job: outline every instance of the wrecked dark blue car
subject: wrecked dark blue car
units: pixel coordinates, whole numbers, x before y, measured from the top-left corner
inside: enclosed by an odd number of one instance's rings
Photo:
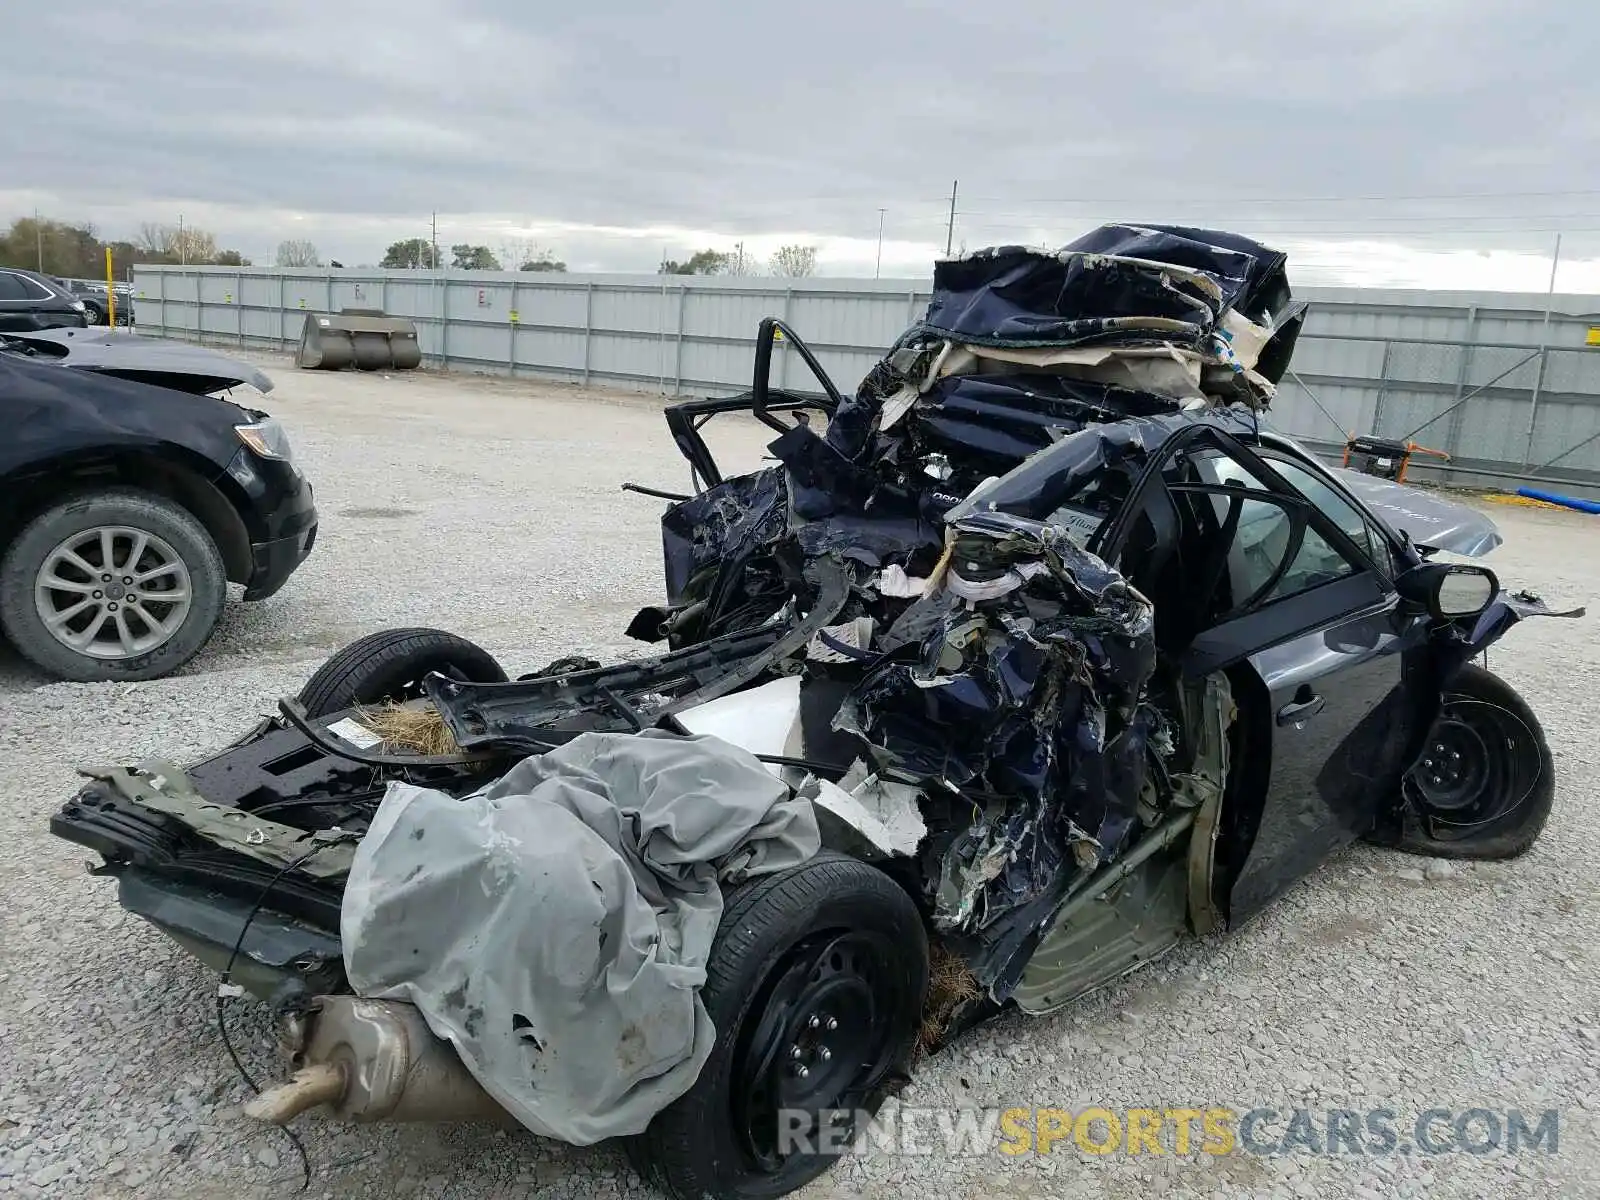
[[[1520,618],[1550,613],[1536,597],[1505,591],[1489,569],[1437,560],[1436,552],[1482,553],[1500,540],[1485,517],[1436,496],[1328,467],[1270,427],[1270,404],[1303,321],[1278,252],[1224,232],[1110,225],[1055,254],[1005,247],[936,266],[932,305],[851,395],[841,395],[793,329],[762,322],[751,392],[669,408],[666,420],[696,479],[693,496],[634,489],[664,499],[665,602],[641,611],[628,632],[661,652],[610,666],[570,657],[513,681],[478,647],[432,630],[377,633],[334,657],[276,717],[183,776],[189,787],[174,799],[154,773],[99,776],[54,821],[57,834],[100,851],[126,905],[275,1004],[300,1073],[252,1109],[275,1121],[322,1102],[355,1119],[467,1114],[482,1098],[451,1051],[394,1000],[351,1000],[340,957],[340,870],[302,870],[317,844],[359,838],[396,779],[468,795],[521,761],[588,733],[716,736],[754,755],[815,808],[822,849],[801,865],[724,888],[724,915],[698,991],[717,1038],[692,1087],[629,1136],[636,1162],[673,1196],[781,1195],[820,1174],[923,1054],[1008,1005],[1043,1014],[1159,955],[1185,937],[1240,925],[1339,847],[1360,838],[1431,856],[1511,858],[1536,840],[1554,803],[1554,760],[1530,706],[1473,659]],[[774,467],[725,480],[700,431],[712,417],[743,413],[772,427]],[[816,374],[817,392],[778,391],[767,382],[777,332]],[[377,709],[414,716],[426,739],[376,723]]]

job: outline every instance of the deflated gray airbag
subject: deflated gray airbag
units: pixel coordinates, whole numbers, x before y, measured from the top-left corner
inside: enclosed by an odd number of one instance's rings
[[[651,1117],[690,1088],[712,1048],[715,1032],[698,995],[723,906],[719,884],[795,866],[818,851],[815,811],[749,753],[712,736],[686,737],[649,729],[641,734],[584,734],[552,752],[526,759],[493,784],[459,800],[430,789],[392,782],[352,866],[343,900],[341,929],[347,975],[358,995],[413,1002],[436,1035],[451,1041],[478,1082],[531,1131],[579,1145],[642,1131]]]

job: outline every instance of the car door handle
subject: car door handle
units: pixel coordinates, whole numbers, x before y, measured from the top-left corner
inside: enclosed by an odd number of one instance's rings
[[[1313,694],[1304,699],[1299,699],[1282,707],[1277,711],[1276,718],[1278,726],[1288,726],[1297,724],[1316,714],[1322,710],[1326,700],[1320,695]]]

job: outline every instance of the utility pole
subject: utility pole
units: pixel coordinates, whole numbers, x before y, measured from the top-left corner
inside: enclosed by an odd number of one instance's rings
[[[877,251],[877,255],[874,279],[880,278],[881,268],[881,261],[885,212],[885,208],[880,207],[878,210],[880,214],[880,221],[878,230]]]
[[[432,259],[430,265],[433,269],[437,269],[441,266],[439,256],[437,234],[437,214],[435,210],[432,214],[431,237],[431,247]]]
[[[736,276],[742,277],[744,273],[744,243],[741,241],[736,244],[736,261],[735,272]]]
[[[181,212],[179,216],[178,235],[178,239],[180,255],[180,265],[186,266],[186,240],[184,234],[184,218]]]
[[[36,231],[37,253],[38,264],[37,269],[40,274],[44,273],[42,226],[40,219],[39,211],[36,206],[34,215]]]
[[[957,189],[958,181],[953,179],[950,203],[949,218],[947,228],[947,235],[946,258],[950,257],[952,253],[954,220],[956,215]]]

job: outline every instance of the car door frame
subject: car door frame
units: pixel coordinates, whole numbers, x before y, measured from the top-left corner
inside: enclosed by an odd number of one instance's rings
[[[1117,516],[1097,533],[1089,547],[1109,562],[1116,562],[1153,490],[1169,488],[1164,475],[1173,458],[1186,451],[1216,449],[1244,466],[1264,484],[1264,492],[1304,507],[1306,524],[1358,569],[1351,574],[1269,602],[1257,596],[1249,609],[1220,624],[1205,628],[1185,646],[1180,665],[1184,674],[1201,676],[1224,670],[1235,680],[1235,693],[1265,707],[1235,731],[1241,736],[1268,739],[1267,753],[1272,754],[1277,719],[1268,685],[1251,658],[1333,624],[1392,614],[1397,639],[1393,653],[1404,654],[1424,637],[1424,622],[1408,615],[1395,587],[1393,562],[1379,563],[1323,510],[1273,468],[1272,461],[1220,426],[1199,420],[1174,434],[1150,456]],[[1235,867],[1226,877],[1214,874],[1214,902],[1232,923],[1249,916],[1305,872],[1284,877],[1273,893],[1244,912],[1235,913],[1233,886],[1251,855],[1266,807],[1272,800],[1271,771],[1250,770],[1247,755],[1234,754],[1241,767],[1228,782],[1224,806],[1234,808],[1233,819],[1223,823],[1240,842],[1217,848]],[[1402,658],[1396,703],[1407,707],[1411,723],[1425,726],[1432,716],[1424,683],[1410,679]],[[1367,510],[1336,488],[1335,492],[1372,526]],[[1303,457],[1278,443],[1262,447],[1293,460]],[[1369,814],[1376,825],[1385,797],[1373,796]],[[1394,769],[1401,772],[1410,760],[1409,750],[1395,753]]]

